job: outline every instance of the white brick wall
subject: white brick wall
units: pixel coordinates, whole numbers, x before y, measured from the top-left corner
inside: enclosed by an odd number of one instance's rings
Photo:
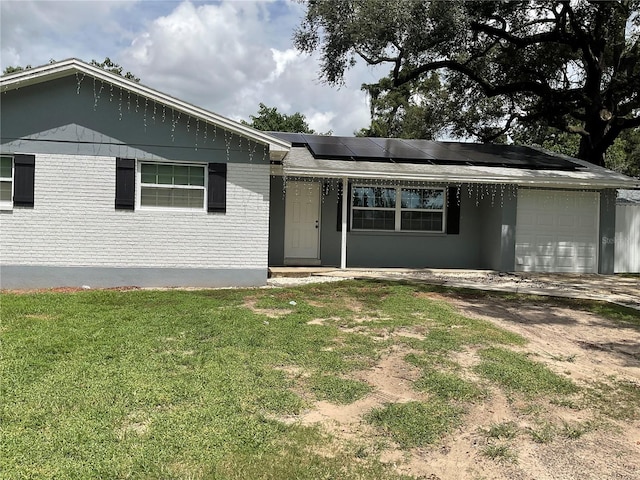
[[[33,209],[14,208],[12,212],[1,212],[0,217],[0,262],[6,265],[87,266],[114,267],[267,268],[269,196],[269,165],[229,163],[227,181],[227,214],[209,214],[205,212],[131,211],[115,210],[115,159],[110,157],[47,155],[36,155],[35,172],[35,205]]]

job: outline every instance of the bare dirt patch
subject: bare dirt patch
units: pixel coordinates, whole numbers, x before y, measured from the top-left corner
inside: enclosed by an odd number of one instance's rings
[[[428,401],[428,395],[415,390],[413,385],[420,375],[420,369],[406,362],[404,357],[413,351],[395,344],[372,369],[353,373],[352,377],[374,386],[373,392],[361,400],[345,406],[320,401],[298,418],[300,423],[320,425],[335,438],[336,448],[356,444],[399,472],[417,478],[436,480],[490,479],[507,480],[579,480],[614,479],[630,480],[640,478],[640,420],[636,417],[622,421],[603,416],[593,405],[559,405],[550,398],[528,399],[512,395],[488,384],[489,396],[468,405],[463,424],[433,446],[403,450],[388,437],[368,424],[363,417],[370,411],[385,404],[413,401]],[[449,303],[466,316],[484,319],[526,338],[528,342],[524,347],[515,347],[585,388],[601,383],[627,382],[640,388],[640,331],[636,328],[612,322],[591,313],[540,303],[521,303],[493,298],[482,298],[426,293],[430,298]],[[471,369],[479,362],[476,348],[467,348],[449,357],[462,369],[462,376],[477,379]],[[511,423],[518,432],[510,439],[493,438],[486,434],[492,425]],[[486,454],[488,447],[504,445],[513,457],[490,458]],[[394,335],[420,339],[425,329],[399,329]]]
[[[395,346],[380,359],[379,363],[369,370],[356,372],[353,377],[374,387],[373,391],[365,397],[348,405],[337,405],[324,401],[317,402],[313,408],[303,413],[300,417],[300,422],[305,425],[320,424],[329,432],[335,436],[338,442],[366,440],[369,448],[373,448],[376,439],[380,440],[374,430],[363,420],[363,415],[387,403],[399,403],[426,399],[426,397],[413,389],[412,383],[420,377],[420,370],[408,364],[403,358],[412,350]]]
[[[143,412],[132,412],[126,416],[126,417],[116,429],[116,434],[119,439],[122,440],[128,435],[142,436],[148,433],[150,421],[148,415]]]
[[[247,297],[244,302],[244,306],[249,309],[254,313],[264,315],[270,318],[280,318],[292,312],[292,310],[288,309],[275,309],[263,308],[257,307],[257,300],[254,298]]]
[[[556,371],[565,373],[577,381],[586,381],[605,380],[615,375],[617,378],[640,383],[640,331],[629,326],[617,325],[589,312],[562,307],[555,307],[545,303],[537,304],[520,304],[494,298],[489,300],[480,298],[448,297],[435,294],[431,297],[450,302],[463,314],[476,318],[486,319],[501,327],[524,336],[528,342],[524,349],[532,353],[541,361]]]

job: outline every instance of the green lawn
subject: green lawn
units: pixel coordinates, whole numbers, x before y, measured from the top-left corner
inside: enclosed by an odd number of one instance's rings
[[[573,395],[578,389],[568,380],[508,349],[525,344],[524,339],[483,321],[462,317],[444,302],[434,301],[422,294],[428,287],[379,282],[350,281],[285,289],[216,290],[201,291],[86,291],[71,293],[2,294],[1,342],[0,468],[2,479],[36,478],[289,479],[351,478],[356,479],[403,478],[378,461],[375,455],[362,455],[362,446],[348,444],[332,455],[321,454],[332,439],[317,427],[281,421],[301,413],[319,399],[346,405],[368,394],[372,387],[349,376],[355,371],[370,368],[391,345],[402,343],[414,351],[406,360],[425,371],[415,388],[432,396],[433,402],[387,405],[368,414],[367,419],[382,436],[404,447],[431,444],[464,420],[465,406],[486,396],[488,385],[519,390],[525,382],[527,395]],[[480,349],[482,361],[476,371],[483,380],[480,385],[463,378],[447,354],[471,345]],[[376,338],[378,331],[420,327],[424,338],[394,337],[382,341]],[[364,315],[369,317],[365,328],[358,320]],[[502,369],[504,363],[522,368]],[[524,368],[529,378],[518,374]]]

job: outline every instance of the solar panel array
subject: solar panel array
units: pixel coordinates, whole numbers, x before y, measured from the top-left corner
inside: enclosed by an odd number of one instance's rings
[[[527,147],[511,145],[502,145],[453,142],[439,142],[415,139],[326,136],[296,133],[269,132],[273,135],[290,142],[294,146],[306,146],[313,156],[317,159],[429,164],[438,165],[461,165],[560,170],[576,170],[582,166],[569,160]]]

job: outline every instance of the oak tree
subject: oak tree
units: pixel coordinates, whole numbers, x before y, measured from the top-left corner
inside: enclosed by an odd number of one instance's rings
[[[406,120],[422,116],[430,127],[422,129],[425,136],[446,131],[448,135],[477,138],[482,141],[501,141],[515,128],[538,127],[575,136],[578,141],[577,157],[604,166],[605,154],[623,132],[640,127],[640,0],[624,0],[601,2],[583,0],[506,2],[502,1],[350,0],[314,0],[307,3],[306,14],[294,35],[294,43],[301,51],[321,53],[320,77],[331,84],[342,84],[345,71],[359,61],[372,65],[388,65],[388,74],[375,83],[362,85],[371,97],[372,121],[371,133],[402,134]],[[421,131],[413,127],[409,131]]]

